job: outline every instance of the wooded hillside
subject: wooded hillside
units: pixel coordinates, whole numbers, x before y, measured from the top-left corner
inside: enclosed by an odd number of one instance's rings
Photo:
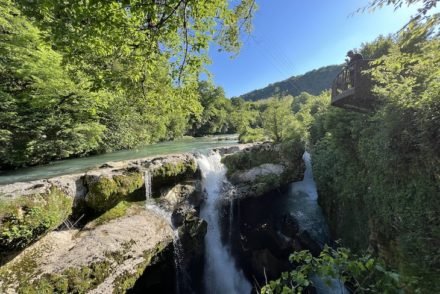
[[[295,76],[285,80],[271,84],[264,88],[252,91],[239,97],[249,101],[255,101],[277,96],[285,96],[287,95],[296,96],[303,92],[306,92],[313,95],[318,95],[323,91],[330,88],[332,83],[338,72],[342,69],[342,65],[332,65],[324,67],[307,72],[303,75]]]

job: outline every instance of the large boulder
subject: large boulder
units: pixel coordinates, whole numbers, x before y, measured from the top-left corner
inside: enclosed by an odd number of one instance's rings
[[[31,293],[122,293],[131,288],[150,264],[157,261],[156,257],[172,244],[173,231],[167,222],[156,214],[141,207],[131,207],[125,215],[102,224],[98,225],[92,222],[81,230],[75,229],[51,232],[39,241],[26,249],[0,269],[0,274],[2,278],[0,282],[0,293],[14,293],[18,292]]]
[[[100,175],[90,174],[86,175],[85,179],[88,191],[85,198],[85,202],[87,206],[97,212],[104,212],[115,206],[122,200],[127,199],[134,193],[142,188],[144,184],[144,181],[142,173],[137,171],[129,172],[124,171],[120,174]]]
[[[278,188],[288,183],[302,179],[305,167],[302,158],[304,151],[302,143],[295,141],[290,141],[279,144],[274,144],[269,142],[250,146],[240,151],[230,155],[225,156],[222,161],[228,169],[227,176],[231,183],[235,185],[237,192],[237,197],[260,196],[267,192]]]

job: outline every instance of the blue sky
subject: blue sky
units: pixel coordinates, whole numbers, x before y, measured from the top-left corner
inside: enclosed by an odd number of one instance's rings
[[[387,7],[371,13],[367,12],[351,15],[356,10],[367,5],[368,0],[257,0],[259,8],[254,19],[254,29],[250,36],[243,36],[244,43],[239,55],[233,59],[226,53],[219,52],[214,48],[209,52],[213,62],[208,68],[213,74],[214,84],[224,87],[227,97],[237,96],[258,88],[262,88],[271,83],[283,80],[291,76],[301,74],[313,69],[328,65],[343,63],[347,50],[359,47],[361,43],[371,41],[381,34],[385,35],[398,31],[409,19],[416,9],[413,7],[400,9],[394,12],[392,7]]]

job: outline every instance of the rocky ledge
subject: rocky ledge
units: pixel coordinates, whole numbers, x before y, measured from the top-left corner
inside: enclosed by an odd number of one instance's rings
[[[279,144],[274,144],[269,142],[248,147],[232,154],[226,155],[222,160],[228,169],[227,176],[230,181],[236,188],[236,197],[240,198],[261,196],[265,193],[278,188],[291,182],[302,180],[304,174],[305,166],[302,157],[304,151],[304,147],[300,142],[294,141],[289,141]]]
[[[183,262],[183,270],[200,263],[203,256],[203,240],[207,227],[207,223],[198,217],[198,209],[202,200],[200,185],[200,176],[194,154],[184,153],[120,162],[110,162],[86,173],[62,176],[49,179],[16,183],[0,186],[0,277],[0,293],[85,293],[124,293],[128,289],[165,289],[155,284],[165,280],[154,278],[164,273],[151,270],[158,264],[168,264],[167,272],[173,272],[173,252],[174,248],[173,239],[178,235],[181,241],[179,245],[194,258]],[[236,152],[252,146],[248,144],[216,149],[221,155]],[[145,185],[145,180],[151,177],[151,195],[156,205],[145,208],[145,197],[150,191]]]

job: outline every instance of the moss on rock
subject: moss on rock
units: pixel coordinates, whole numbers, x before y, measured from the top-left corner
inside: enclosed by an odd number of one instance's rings
[[[189,160],[184,160],[173,162],[167,162],[158,167],[153,169],[152,172],[153,193],[158,194],[156,193],[161,187],[171,186],[179,182],[189,178],[193,177],[197,170],[197,164],[194,159]]]
[[[25,294],[52,293],[85,293],[90,290],[95,288],[107,278],[111,272],[111,262],[107,260],[101,260],[93,263],[87,266],[69,268],[60,273],[48,273],[43,275],[28,285],[23,285],[17,292]]]
[[[94,220],[94,225],[98,226],[123,216],[127,214],[127,209],[131,206],[125,201],[121,201],[115,206],[104,213]]]
[[[162,254],[172,243],[166,242],[162,242],[157,245],[154,249],[146,250],[143,254],[143,261],[136,265],[133,271],[126,270],[121,274],[114,280],[113,289],[113,293],[117,294],[122,293],[126,293],[127,290],[132,288],[135,284],[137,280],[141,277],[145,270],[148,266],[157,262],[161,260]]]
[[[302,179],[305,167],[301,157],[305,151],[302,142],[296,140],[292,140],[278,144],[266,143],[254,146],[253,147],[224,157],[222,161],[228,169],[227,176],[230,181],[237,186],[239,193],[245,196],[258,196],[291,182]]]
[[[279,163],[280,159],[277,153],[273,149],[273,145],[268,143],[259,146],[258,145],[250,150],[246,150],[229,155],[222,158],[222,162],[227,168],[227,174],[231,175],[237,171],[247,170],[261,165],[267,163]]]
[[[100,213],[104,212],[117,205],[121,200],[129,198],[134,192],[142,187],[144,183],[142,174],[139,172],[132,172],[121,175],[115,175],[110,178],[102,176],[97,181],[88,181],[88,188],[89,190],[86,196],[85,201],[87,206],[96,212]]]
[[[291,140],[275,145],[271,143],[266,143],[259,145],[257,145],[252,148],[226,156],[222,159],[222,163],[228,168],[227,175],[229,176],[236,172],[250,169],[267,163],[276,164],[281,164],[288,167],[297,167],[305,150],[302,142],[294,140]]]
[[[45,194],[38,194],[23,196],[17,198],[0,200],[0,250],[2,252],[24,248],[47,232],[56,228],[71,214],[72,210],[73,199],[58,189],[54,187]]]
[[[281,186],[282,183],[280,177],[276,175],[272,174],[270,175],[260,176],[256,179],[254,187],[255,193],[257,195],[261,195],[267,192],[272,190],[277,187]]]

